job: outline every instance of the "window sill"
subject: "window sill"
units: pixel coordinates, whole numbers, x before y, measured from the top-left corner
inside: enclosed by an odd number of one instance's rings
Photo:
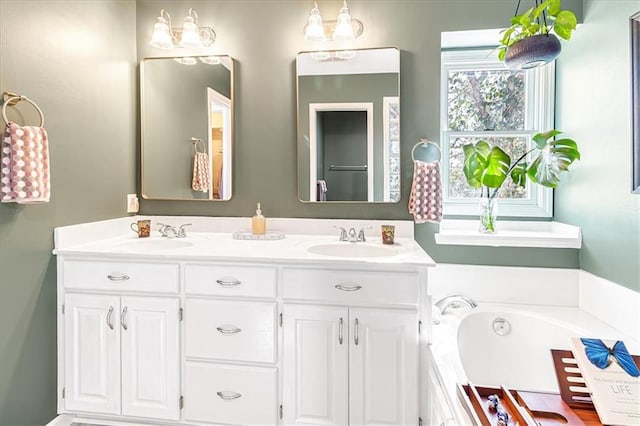
[[[485,234],[478,232],[478,220],[443,220],[440,224],[440,231],[434,235],[436,243],[442,245],[467,245],[474,246],[552,248],[572,248],[579,249],[581,245],[581,231],[579,227],[558,222],[512,221],[498,221],[498,231],[494,234]]]

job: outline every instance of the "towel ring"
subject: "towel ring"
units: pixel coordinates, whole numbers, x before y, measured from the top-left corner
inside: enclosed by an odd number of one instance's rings
[[[202,153],[206,153],[205,145],[204,144],[202,140],[198,138],[193,137],[192,136],[191,141],[194,147],[194,151],[195,153],[199,153],[198,148],[199,145],[197,144],[201,144],[202,150],[201,154]]]
[[[19,101],[25,101],[29,103],[36,109],[40,116],[41,121],[39,127],[43,127],[44,123],[44,115],[42,111],[35,102],[25,96],[17,95],[12,93],[5,92],[3,95],[4,100],[2,108],[2,117],[7,124],[9,121],[6,115],[6,109],[7,105],[15,106]]]
[[[432,162],[441,160],[442,155],[441,150],[438,144],[432,141],[423,138],[412,148],[411,155],[412,160],[416,162],[415,152],[417,148],[424,149],[424,156],[421,156],[425,159],[419,159],[419,161],[428,162]]]

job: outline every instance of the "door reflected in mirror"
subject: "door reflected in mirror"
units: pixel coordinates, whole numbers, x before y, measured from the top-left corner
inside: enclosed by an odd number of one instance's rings
[[[188,62],[183,58],[145,58],[141,64],[141,128],[142,154],[142,194],[145,199],[188,200],[229,200],[232,195],[233,98],[233,60],[228,56],[192,57]]]
[[[328,55],[320,56],[313,52],[300,53],[297,57],[298,145],[298,196],[301,201],[312,202],[397,202],[400,198],[400,146],[399,71],[400,59],[399,50],[395,48],[352,50],[350,55]]]

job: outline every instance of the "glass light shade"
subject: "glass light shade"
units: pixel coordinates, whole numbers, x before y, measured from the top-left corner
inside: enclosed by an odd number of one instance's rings
[[[197,63],[197,61],[195,57],[178,57],[173,59],[180,64],[187,65],[196,65]]]
[[[200,36],[199,29],[194,20],[192,16],[187,16],[184,21],[183,28],[180,41],[180,46],[186,48],[198,48],[203,46]]]
[[[211,65],[216,65],[221,63],[219,57],[215,56],[206,56],[204,57],[199,57],[200,61],[203,63]]]
[[[154,28],[150,44],[155,47],[163,49],[170,49],[174,47],[173,41],[171,35],[170,29],[167,20],[162,17],[158,17],[156,22]]]
[[[324,41],[326,38],[323,22],[318,8],[314,7],[311,11],[305,31],[305,40],[310,41]]]
[[[315,52],[310,52],[311,57],[316,60],[320,61],[324,61],[330,59],[331,56],[329,52],[325,51],[313,51]]]
[[[336,56],[337,58],[345,60],[354,58],[356,56],[356,52],[352,50],[345,50],[341,51],[337,51],[336,53]]]
[[[355,39],[355,35],[352,24],[351,17],[349,10],[346,6],[340,9],[340,12],[337,18],[336,25],[334,31],[333,38],[336,40],[351,40]]]

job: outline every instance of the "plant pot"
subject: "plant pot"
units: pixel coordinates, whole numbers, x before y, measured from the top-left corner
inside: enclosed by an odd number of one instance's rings
[[[544,65],[556,59],[561,51],[561,44],[557,37],[553,34],[543,34],[529,37],[521,40],[515,43],[507,49],[505,56],[504,61],[508,68],[515,69],[528,69]]]
[[[479,232],[484,233],[496,233],[497,229],[496,226],[496,222],[498,210],[498,199],[496,198],[484,197],[480,199],[480,221]]]

